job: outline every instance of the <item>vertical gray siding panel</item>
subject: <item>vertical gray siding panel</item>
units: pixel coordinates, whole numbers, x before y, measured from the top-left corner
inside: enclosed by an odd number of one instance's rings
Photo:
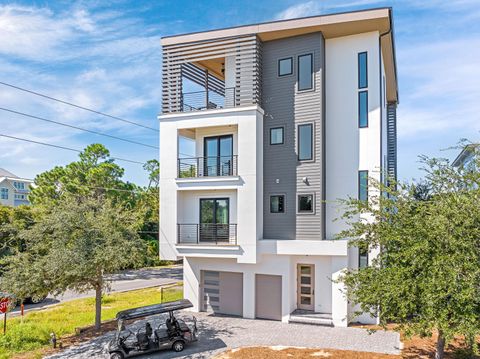
[[[321,32],[306,35],[267,42],[263,43],[262,60],[263,65],[262,80],[262,106],[265,111],[264,138],[264,239],[323,239],[323,164],[324,160],[323,147],[323,94],[324,42]],[[306,162],[297,161],[296,125],[308,122],[314,123],[314,160]],[[314,53],[314,65],[315,87],[312,91],[297,92],[297,55]],[[313,193],[315,197],[315,214],[297,214],[297,193]],[[277,77],[277,63],[280,58],[292,57],[294,62],[294,75],[283,77]],[[270,214],[270,198],[271,194],[285,194],[285,214]],[[284,127],[284,145],[270,145],[270,127]],[[308,185],[303,182],[304,176],[308,178]]]

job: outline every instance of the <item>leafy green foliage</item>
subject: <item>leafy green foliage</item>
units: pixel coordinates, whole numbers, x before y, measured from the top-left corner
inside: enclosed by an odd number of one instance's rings
[[[342,279],[346,285],[349,299],[355,304],[360,304],[361,311],[376,315],[379,310],[382,326],[392,321],[408,334],[431,335],[433,330],[438,330],[440,339],[437,349],[437,358],[443,355],[442,339],[450,340],[455,335],[460,334],[470,337],[480,333],[480,173],[452,167],[447,160],[422,158],[426,175],[421,188],[415,185],[398,184],[398,189],[385,187],[372,179],[374,192],[368,203],[352,199],[343,202],[347,209],[343,217],[351,226],[340,234],[339,238],[353,238],[351,245],[380,251],[370,267],[345,273]]]

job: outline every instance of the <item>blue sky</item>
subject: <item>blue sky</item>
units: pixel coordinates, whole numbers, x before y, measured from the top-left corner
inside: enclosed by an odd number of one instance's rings
[[[161,50],[159,42],[161,36],[271,20],[386,6],[393,6],[400,93],[398,113],[398,127],[399,175],[401,179],[420,178],[417,156],[421,154],[454,158],[457,151],[443,151],[463,137],[478,142],[480,126],[480,10],[477,0],[407,0],[387,1],[365,0],[325,1],[285,1],[281,0],[255,1],[90,1],[34,1],[0,2],[0,80],[40,92],[149,126],[158,128],[157,115],[160,111],[161,77]],[[0,106],[154,145],[158,145],[158,133],[116,121],[18,91],[0,85]],[[157,157],[157,150],[112,140],[0,111],[0,133],[81,149],[91,142],[103,142],[114,156],[143,161]],[[74,160],[77,155],[71,152],[0,138],[0,166],[29,179],[40,172]],[[140,184],[146,184],[146,175],[139,165],[119,162],[126,170],[125,178]]]

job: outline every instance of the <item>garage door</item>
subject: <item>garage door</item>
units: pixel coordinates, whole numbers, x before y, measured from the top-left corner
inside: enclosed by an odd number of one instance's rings
[[[243,274],[235,272],[209,271],[201,271],[202,310],[215,313],[239,316],[243,316]]]
[[[255,283],[255,303],[256,317],[262,319],[281,320],[282,318],[282,276],[270,275],[256,274]]]

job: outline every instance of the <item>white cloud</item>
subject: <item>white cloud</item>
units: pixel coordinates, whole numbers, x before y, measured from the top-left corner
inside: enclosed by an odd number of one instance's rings
[[[287,19],[302,17],[318,14],[321,9],[320,3],[316,1],[310,1],[291,6],[277,14],[275,18],[280,20]]]

